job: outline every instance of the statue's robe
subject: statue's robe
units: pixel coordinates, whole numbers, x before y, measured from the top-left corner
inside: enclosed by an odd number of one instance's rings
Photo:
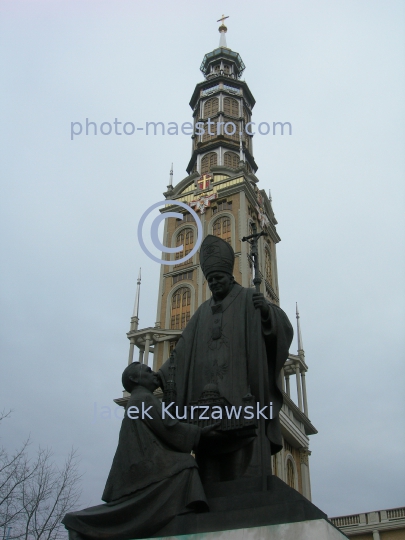
[[[75,531],[86,538],[112,540],[139,538],[148,537],[167,523],[177,515],[193,511],[206,511],[208,507],[195,460],[190,453],[198,444],[202,428],[178,422],[168,417],[162,419],[160,402],[148,389],[138,385],[133,391],[127,404],[120,432],[118,445],[102,498],[107,504],[95,506],[81,511],[68,513],[62,521],[69,530]],[[132,406],[138,407],[141,416],[142,410],[146,410],[152,419],[145,414],[144,418],[132,419],[127,416],[127,409]]]
[[[176,402],[182,415],[183,407],[198,400],[207,384],[216,384],[221,395],[237,407],[245,405],[242,398],[249,393],[253,394],[262,407],[272,403],[272,419],[261,422],[256,439],[220,438],[212,443],[217,454],[222,453],[228,468],[234,451],[250,446],[243,456],[236,456],[236,462],[244,461],[243,467],[235,465],[235,470],[230,472],[226,478],[208,474],[204,481],[231,479],[244,475],[257,476],[271,473],[270,454],[276,454],[282,447],[282,442],[279,415],[283,400],[280,385],[280,371],[287,358],[293,335],[293,329],[285,313],[277,306],[269,302],[269,316],[262,320],[260,309],[255,308],[253,302],[254,289],[246,289],[235,283],[227,297],[217,305],[212,298],[201,305],[187,324],[174,350],[176,371],[175,376],[177,393]],[[210,452],[208,447],[196,454],[204,478],[204,465]],[[159,369],[164,386],[170,377],[169,360]],[[263,444],[268,446],[266,462],[259,456],[263,454]],[[269,406],[264,413],[269,417]],[[221,460],[221,455],[212,461]]]

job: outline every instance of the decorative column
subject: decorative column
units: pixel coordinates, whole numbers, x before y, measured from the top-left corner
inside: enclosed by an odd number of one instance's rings
[[[135,342],[134,338],[130,338],[130,345],[128,361],[128,365],[129,365],[133,362],[134,348]]]
[[[279,455],[279,463],[280,465],[278,477],[285,482],[287,482],[286,471],[285,455],[284,438],[283,440],[283,447],[281,451],[277,454],[275,455]]]
[[[143,363],[147,365],[148,363],[148,359],[150,346],[151,336],[150,334],[146,334],[145,345],[145,351],[143,361]]]
[[[300,378],[300,368],[298,362],[295,366],[296,374],[297,391],[298,401],[298,405],[300,410],[303,411],[302,400],[302,396]]]
[[[282,389],[285,393],[286,390],[285,389],[285,380],[284,369],[282,368],[280,373],[281,379],[281,383]]]
[[[373,540],[380,540],[380,535],[378,530],[373,530]]]
[[[310,481],[309,466],[309,462],[308,458],[311,453],[308,448],[302,448],[299,450],[300,454],[301,474],[303,495],[309,500],[311,501],[311,490]]]
[[[308,411],[307,396],[306,387],[305,372],[302,372],[301,375],[301,380],[303,396],[304,412],[304,413],[308,418]]]
[[[138,358],[139,363],[141,363],[142,365],[143,361],[144,350],[140,349],[139,352],[139,360]]]
[[[274,466],[272,472],[273,475],[278,476],[279,476],[280,472],[279,460],[280,453],[281,452],[277,453],[273,456],[273,462]]]
[[[290,379],[288,374],[286,377],[285,375],[286,392],[289,398],[290,396]]]

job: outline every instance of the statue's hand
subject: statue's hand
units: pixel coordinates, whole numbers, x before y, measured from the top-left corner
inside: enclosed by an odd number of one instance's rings
[[[159,372],[156,372],[155,374],[158,380],[159,386],[163,391],[163,381]]]
[[[221,423],[222,422],[218,422],[214,424],[209,426],[206,426],[202,428],[201,437],[206,437],[204,438],[215,436],[215,430],[220,427]]]
[[[260,309],[262,318],[265,319],[268,317],[270,308],[262,293],[257,293],[257,292],[253,294],[253,302],[254,306],[256,309]]]

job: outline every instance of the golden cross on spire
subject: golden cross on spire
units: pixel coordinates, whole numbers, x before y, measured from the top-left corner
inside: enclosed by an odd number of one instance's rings
[[[224,24],[224,20],[230,17],[228,16],[224,16],[224,15],[223,13],[222,18],[221,18],[216,22],[221,22],[222,24],[223,26]]]

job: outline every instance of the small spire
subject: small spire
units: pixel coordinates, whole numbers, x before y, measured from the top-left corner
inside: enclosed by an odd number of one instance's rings
[[[133,314],[131,318],[130,333],[137,332],[139,323],[139,302],[140,296],[141,274],[141,269],[140,267],[137,282],[137,287],[134,305]],[[131,337],[129,337],[130,341],[130,345],[128,361],[129,366],[133,361],[134,350],[135,344],[135,339],[132,335]]]
[[[167,188],[169,192],[173,190],[173,162],[171,165],[169,180],[169,185],[168,183]]]
[[[298,346],[298,354],[300,355],[304,353],[302,337],[300,323],[300,318],[297,302],[296,305],[296,310],[297,326]]]
[[[141,275],[141,269],[140,267],[137,282],[137,287],[134,305],[133,315],[131,316],[138,318],[139,318],[139,305],[140,295]]]
[[[219,29],[220,34],[220,38],[219,47],[227,48],[226,37],[227,28],[224,24],[224,20],[230,17],[222,15],[222,17],[216,22],[221,22]]]
[[[270,204],[272,201],[271,189],[269,187],[269,198]]]
[[[169,185],[172,186],[173,186],[173,164],[172,162],[171,167],[170,174]]]

